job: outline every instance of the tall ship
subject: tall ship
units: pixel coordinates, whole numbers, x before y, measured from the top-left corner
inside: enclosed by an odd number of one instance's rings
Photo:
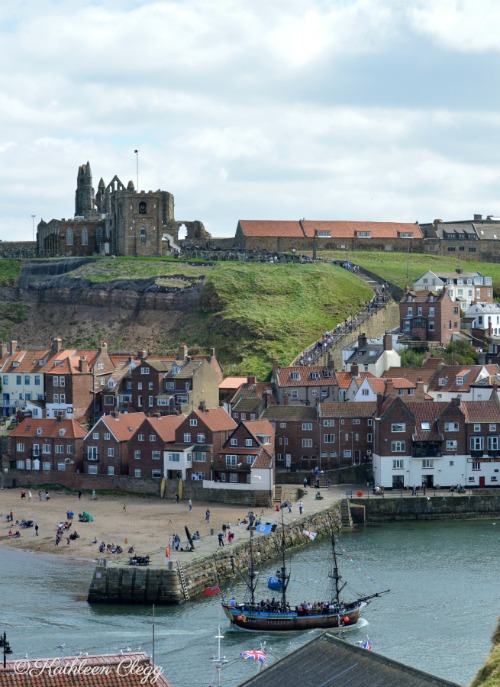
[[[303,602],[297,605],[291,604],[288,597],[288,590],[290,575],[286,563],[284,524],[281,526],[281,566],[274,577],[268,579],[269,588],[279,591],[279,600],[256,602],[256,594],[258,575],[254,567],[253,531],[250,529],[249,556],[249,567],[246,574],[241,574],[249,594],[249,600],[240,603],[233,599],[223,598],[222,607],[231,624],[245,630],[265,632],[284,632],[334,628],[355,626],[358,622],[362,609],[373,599],[381,596],[390,590],[386,590],[366,596],[354,598],[344,598],[343,592],[347,584],[343,581],[339,571],[335,535],[331,526],[331,545],[332,567],[330,574],[331,588],[324,601],[311,603]]]

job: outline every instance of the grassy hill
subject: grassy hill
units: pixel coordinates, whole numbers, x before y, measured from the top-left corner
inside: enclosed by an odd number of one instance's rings
[[[485,275],[492,277],[496,296],[500,297],[500,264],[494,263],[459,259],[452,256],[438,256],[426,254],[371,251],[347,251],[318,251],[318,257],[322,257],[342,261],[348,259],[402,288],[412,283],[427,271],[437,269],[451,271],[458,269],[465,271],[478,271]]]
[[[147,279],[163,286],[184,290],[194,285],[201,290],[198,307],[169,314],[156,311],[130,312],[127,321],[121,319],[111,328],[112,315],[101,310],[85,311],[75,303],[71,315],[57,305],[40,304],[35,311],[25,315],[24,329],[11,320],[3,319],[0,311],[0,329],[4,321],[9,335],[30,344],[29,321],[36,317],[36,331],[46,341],[57,331],[67,346],[95,345],[95,341],[107,340],[110,350],[133,350],[144,341],[149,326],[149,338],[146,342],[152,353],[160,354],[177,346],[180,341],[186,341],[190,347],[215,348],[226,373],[254,372],[260,380],[269,375],[273,359],[277,358],[281,364],[288,364],[301,350],[345,318],[363,302],[371,299],[372,293],[366,283],[339,267],[329,264],[286,264],[220,262],[208,264],[152,259],[109,258],[88,263],[63,276],[94,283],[111,288],[120,282],[133,281],[136,285]],[[17,304],[11,304],[15,312],[22,313]],[[3,315],[13,317],[10,311]]]

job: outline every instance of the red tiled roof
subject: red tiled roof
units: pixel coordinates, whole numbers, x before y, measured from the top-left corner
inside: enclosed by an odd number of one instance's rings
[[[226,390],[226,389],[231,390],[235,390],[239,388],[243,384],[248,383],[248,377],[243,377],[234,376],[230,377],[225,377],[219,385],[219,389]]]
[[[94,429],[101,423],[108,427],[111,433],[115,436],[118,441],[126,441],[132,437],[142,423],[146,418],[145,412],[137,412],[135,413],[120,413],[116,416],[108,415],[102,416],[98,422],[87,434],[91,435]]]
[[[274,439],[275,429],[269,420],[262,419],[264,420],[244,421],[241,424],[255,437],[258,435],[266,435],[271,437],[271,441]]]
[[[194,412],[197,417],[207,426],[210,431],[215,432],[228,430],[233,431],[237,426],[237,424],[232,417],[228,414],[224,408],[220,407],[219,408],[207,409],[206,411],[196,410]]]
[[[460,407],[465,417],[465,421],[469,423],[500,423],[500,405],[494,400],[490,400],[488,401],[462,401]]]
[[[60,658],[23,659],[23,671],[19,670],[18,661],[8,661],[5,669],[0,661],[0,687],[24,687],[28,684],[32,687],[80,687],[87,684],[96,687],[141,687],[148,684],[154,684],[160,687],[172,687],[162,673],[163,669],[154,665],[148,655],[142,651],[133,653],[84,656],[71,656]],[[148,681],[144,679],[147,674],[151,675]],[[60,670],[64,665],[65,671]]]
[[[279,237],[304,238],[304,234],[300,225],[299,221],[276,221],[254,220],[240,220],[239,224],[245,236],[262,237]]]
[[[404,378],[409,380],[415,384],[419,381],[422,381],[427,384],[428,382],[435,372],[435,368],[428,368],[392,367],[382,373],[382,378],[387,379]]]
[[[25,418],[20,424],[9,433],[9,436],[16,437],[35,437],[39,436],[42,438],[57,438],[61,437],[60,430],[65,429],[64,438],[83,438],[87,433],[86,428],[79,424],[76,420],[63,418],[59,419],[47,419]]]
[[[398,238],[400,233],[411,233],[415,239],[423,238],[419,225],[415,223],[383,222],[359,221],[307,221],[303,222],[307,236],[313,238],[318,231],[330,231],[332,237],[341,238],[355,238],[358,232],[370,232],[370,237],[375,239],[388,238]]]
[[[146,433],[148,427],[161,438],[161,440],[167,443],[173,443],[175,440],[175,432],[179,425],[185,420],[186,416],[181,414],[179,415],[169,415],[157,417],[152,417],[146,418],[146,421],[139,426],[138,429],[144,428],[144,433]]]
[[[44,360],[51,353],[51,349],[46,349],[42,350],[27,350],[15,351],[13,355],[7,354],[2,360],[2,372],[5,373],[33,373],[40,372],[44,369],[39,363],[40,360]],[[13,363],[19,363],[16,365]]]
[[[335,386],[337,383],[334,373],[330,371],[328,367],[319,365],[313,365],[309,366],[291,366],[279,368],[276,375],[278,386],[282,388],[288,387],[307,386]],[[311,374],[319,373],[319,378],[315,379],[311,378]],[[292,373],[300,377],[297,379],[291,379],[290,376]],[[324,376],[322,371],[327,371],[331,376]]]

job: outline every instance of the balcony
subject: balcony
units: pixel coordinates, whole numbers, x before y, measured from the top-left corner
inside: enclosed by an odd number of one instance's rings
[[[483,449],[477,450],[473,450],[471,449],[470,453],[471,457],[475,458],[479,458],[483,457],[484,451]]]

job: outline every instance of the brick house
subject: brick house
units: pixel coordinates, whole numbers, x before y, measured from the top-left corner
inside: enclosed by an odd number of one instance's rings
[[[465,466],[462,483],[466,486],[484,487],[489,486],[498,486],[500,482],[500,407],[496,396],[490,401],[462,401],[461,406],[464,415],[465,429],[465,444],[470,457]]]
[[[179,348],[177,359],[144,357],[139,364],[131,370],[131,407],[138,411],[166,414],[187,413],[203,404],[208,408],[216,408],[219,404],[219,384],[222,379],[222,372],[213,350],[210,356],[189,356],[187,346],[183,343]]]
[[[440,365],[429,380],[427,393],[438,401],[448,401],[456,397],[466,400],[485,401],[491,399],[496,392],[497,385],[500,368],[495,364],[489,365]]]
[[[167,478],[174,479],[179,476],[185,479],[201,480],[210,479],[214,457],[218,454],[228,437],[236,429],[237,424],[223,407],[203,410],[194,410],[187,417],[183,417],[181,423],[177,426],[173,445],[165,447],[165,474]]]
[[[275,403],[272,384],[267,382],[257,382],[254,376],[249,376],[248,381],[240,386],[233,395],[227,398],[224,405],[230,414],[236,422],[243,420],[254,420],[259,419],[266,408],[271,404]]]
[[[274,483],[275,430],[269,420],[241,421],[231,434],[214,460],[212,471],[212,481],[230,485],[243,484],[252,485],[252,477],[262,478],[262,472],[267,481],[270,488]]]
[[[408,289],[402,297],[399,304],[400,316],[400,330],[402,334],[412,340],[437,342],[444,346],[448,345],[455,334],[460,333],[461,323],[461,309],[459,304],[454,302],[446,286],[440,291],[413,291]]]
[[[165,416],[146,417],[137,429],[128,442],[129,468],[129,476],[136,478],[144,478],[144,477],[160,479],[167,475],[164,469],[164,453],[168,446],[175,443],[176,431],[186,418],[182,415],[169,415]]]
[[[317,406],[311,407],[287,405],[274,405],[269,407],[263,413],[262,418],[272,423],[275,433],[276,467],[297,468],[303,470],[310,470],[320,465],[320,430]]]
[[[338,400],[338,385],[332,366],[311,365],[307,366],[293,366],[279,367],[278,361],[274,359],[271,381],[273,385],[277,404],[282,405],[315,405],[319,402],[326,400],[334,401]]]
[[[57,474],[66,470],[81,471],[83,466],[83,440],[87,432],[85,428],[73,419],[59,417],[55,419],[43,419],[27,418],[8,434],[8,457],[10,469],[40,474],[41,481],[58,481]]]
[[[319,405],[320,438],[320,469],[329,469],[358,464],[370,461],[373,454],[374,442],[374,419],[377,406],[376,402],[368,402],[330,403],[326,402]]]
[[[84,458],[83,465],[83,472],[89,474],[112,475],[129,475],[129,442],[146,418],[143,412],[138,413],[127,413],[102,416],[86,434],[83,441]]]

